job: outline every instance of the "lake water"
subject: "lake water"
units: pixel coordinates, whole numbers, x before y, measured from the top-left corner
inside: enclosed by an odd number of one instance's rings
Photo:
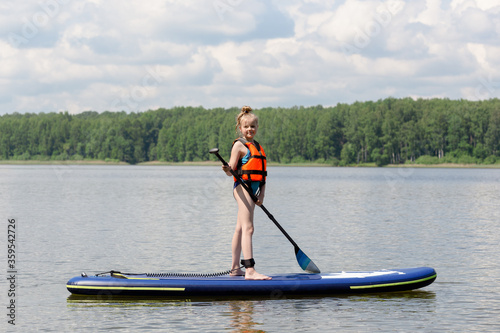
[[[27,332],[97,331],[232,332],[375,332],[499,332],[500,326],[500,169],[455,169],[270,167],[265,205],[291,236],[323,272],[331,272],[428,266],[435,267],[438,279],[426,288],[411,292],[335,297],[226,300],[194,299],[163,300],[133,299],[84,299],[71,297],[65,287],[66,282],[84,270],[88,275],[111,270],[130,272],[177,272],[214,273],[229,269],[231,240],[236,218],[236,204],[232,196],[232,180],[216,166],[18,166],[2,165],[0,169],[0,216],[3,221],[0,256],[4,273],[7,277],[8,220],[16,219],[16,296],[8,297],[9,281],[3,277],[0,286],[2,316],[0,330]],[[254,241],[256,268],[265,274],[301,272],[296,262],[293,247],[261,210],[256,208]],[[15,327],[8,323],[9,301],[15,301]]]

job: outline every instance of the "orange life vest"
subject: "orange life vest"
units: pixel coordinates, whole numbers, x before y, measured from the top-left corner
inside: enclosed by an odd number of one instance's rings
[[[233,142],[233,146],[238,140],[242,143],[249,149],[250,155],[248,161],[244,164],[242,163],[242,159],[239,160],[236,172],[244,181],[253,181],[265,183],[266,178],[267,174],[266,168],[267,164],[266,157],[264,150],[256,140],[254,143],[249,142],[242,138],[239,138]],[[237,180],[233,176],[235,183]]]

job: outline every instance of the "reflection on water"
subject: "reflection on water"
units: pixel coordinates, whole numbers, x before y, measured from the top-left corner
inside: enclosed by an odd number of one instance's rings
[[[123,297],[125,296],[119,297],[110,295],[88,296],[70,295],[67,299],[67,303],[68,307],[76,307],[74,308],[83,307],[135,307],[140,306],[149,307],[183,306],[192,302],[190,299],[175,299],[159,298]]]
[[[259,297],[245,300],[240,297],[201,297],[186,299],[144,297],[94,296],[86,296],[72,295],[67,298],[67,305],[70,310],[75,311],[97,308],[107,309],[113,312],[120,309],[153,308],[164,313],[167,319],[168,310],[172,308],[182,308],[186,311],[193,313],[188,308],[198,308],[193,312],[199,312],[199,308],[205,308],[202,313],[216,313],[219,317],[218,323],[227,330],[235,332],[266,332],[265,323],[269,321],[267,312],[272,311],[283,332],[298,327],[293,322],[306,314],[310,316],[317,316],[318,320],[328,321],[324,316],[343,316],[359,309],[359,304],[373,313],[375,309],[381,306],[387,311],[392,311],[396,313],[403,308],[412,308],[417,307],[419,312],[431,312],[435,310],[435,293],[431,291],[417,290],[401,292],[372,294],[330,296],[324,297],[300,297],[284,298],[278,301],[274,299]],[[328,325],[316,324],[315,326],[320,331],[328,331]],[[165,321],[162,327],[168,331],[169,324]],[[300,331],[308,331],[303,327]],[[366,312],[364,316],[370,316]]]
[[[260,322],[256,322],[253,318],[254,308],[254,303],[251,301],[233,301],[228,303],[228,313],[231,318],[231,322],[229,326],[236,332],[266,332],[257,328],[264,323]]]
[[[86,306],[104,307],[111,306],[170,306],[174,305],[177,306],[185,304],[211,304],[211,302],[226,302],[230,303],[234,301],[253,302],[272,301],[277,299],[272,297],[258,296],[221,296],[219,297],[207,296],[184,298],[175,297],[133,296],[101,295],[75,295],[71,294],[67,299],[67,305],[71,307]],[[410,291],[348,295],[324,296],[314,296],[290,295],[280,298],[281,301],[287,300],[344,299],[352,301],[363,300],[367,300],[374,301],[379,300],[396,299],[405,300],[414,299],[431,300],[435,299],[435,292],[423,290],[414,290]]]

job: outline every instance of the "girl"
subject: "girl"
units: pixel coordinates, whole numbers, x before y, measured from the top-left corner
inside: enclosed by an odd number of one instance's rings
[[[266,164],[266,157],[263,149],[254,139],[258,129],[258,119],[249,106],[244,106],[237,118],[236,128],[240,135],[240,139],[234,140],[229,165],[221,168],[231,177],[230,167],[237,172],[237,173],[249,186],[258,200],[254,202],[248,192],[235,180],[233,193],[238,205],[238,211],[236,227],[232,242],[232,271],[231,275],[244,275],[245,279],[256,280],[269,280],[272,278],[259,273],[254,269],[255,262],[253,258],[252,236],[254,231],[253,221],[255,204],[260,206],[263,202],[265,190]],[[244,259],[240,262],[245,268],[245,273],[241,270],[239,261],[242,251]]]

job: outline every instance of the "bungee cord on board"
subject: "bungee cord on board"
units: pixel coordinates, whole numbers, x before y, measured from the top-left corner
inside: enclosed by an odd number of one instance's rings
[[[95,276],[104,276],[108,274],[113,277],[122,278],[127,278],[126,276],[145,276],[153,278],[162,277],[201,277],[201,278],[222,276],[230,274],[237,269],[228,270],[228,271],[213,273],[172,273],[168,272],[162,273],[123,273],[119,271],[115,271],[113,270],[105,272],[95,274]],[[87,275],[84,271],[82,274],[82,277],[86,277]],[[243,266],[239,267],[243,269]]]

